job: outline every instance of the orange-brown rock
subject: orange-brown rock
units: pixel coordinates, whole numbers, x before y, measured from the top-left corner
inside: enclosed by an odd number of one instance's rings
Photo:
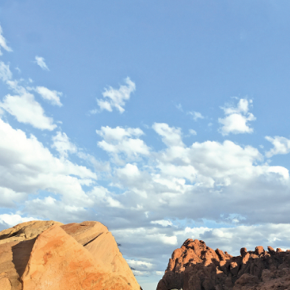
[[[108,272],[110,272],[123,277],[131,286],[132,289],[141,289],[129,266],[125,260],[120,252],[116,242],[113,236],[104,225],[98,222],[84,222],[79,224],[69,224],[62,226],[64,230],[89,251],[95,263],[102,269]]]
[[[31,222],[26,222],[15,226],[15,227],[1,231],[0,234],[0,285],[3,285],[10,290],[8,286],[8,281],[11,286],[11,290],[22,290],[22,285],[20,281],[20,278],[24,271],[30,256],[30,253],[34,244],[36,237],[42,232],[53,225],[56,224],[63,225],[57,222],[51,221],[33,221]],[[2,286],[0,289],[2,290]]]
[[[104,225],[97,222],[86,222],[79,224],[73,224],[63,225],[56,222],[35,221],[21,224],[10,229],[0,232],[0,290],[64,290],[68,289],[75,290],[141,290],[137,282],[128,265],[122,256],[113,237]]]
[[[21,241],[32,239],[36,237],[45,230],[52,226],[53,225],[57,224],[58,225],[63,225],[62,223],[54,221],[31,221],[29,222],[25,222],[17,225],[11,228],[4,230],[0,232],[0,244],[2,244],[14,241],[20,242]]]
[[[157,285],[157,290],[179,289],[188,290],[265,290],[290,289],[290,252],[279,249],[275,250],[269,246],[266,252],[262,246],[255,247],[255,251],[247,251],[246,247],[240,250],[241,256],[234,257],[218,249],[214,250],[206,246],[205,241],[188,239],[184,243],[181,248],[175,250],[169,260],[168,266],[163,277]]]

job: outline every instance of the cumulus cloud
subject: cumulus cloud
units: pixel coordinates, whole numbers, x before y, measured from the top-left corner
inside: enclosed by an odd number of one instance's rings
[[[18,214],[1,214],[0,217],[0,224],[7,227],[11,227],[17,224],[34,220],[38,220],[36,218],[30,217],[23,217]]]
[[[154,123],[152,127],[161,137],[162,135],[162,141],[168,146],[178,146],[183,147],[184,145],[181,138],[181,129],[179,128],[169,127],[168,124],[164,123]]]
[[[280,224],[268,223],[261,225],[244,225],[233,227],[221,227],[217,228],[199,227],[193,228],[187,227],[183,230],[175,232],[179,240],[183,241],[185,237],[197,239],[205,240],[207,245],[214,249],[219,248],[224,251],[228,251],[231,255],[239,255],[240,248],[245,247],[249,250],[254,250],[256,246],[260,245],[267,249],[267,246],[271,246],[275,248],[280,247],[286,249],[290,247],[289,239],[290,235],[289,224]]]
[[[77,151],[77,147],[72,143],[70,141],[68,137],[65,133],[60,132],[56,132],[58,133],[52,138],[53,141],[52,148],[54,148],[59,152],[60,156],[67,158],[68,157],[68,153],[76,153]]]
[[[49,117],[45,116],[44,110],[39,103],[35,100],[33,95],[25,91],[22,95],[15,95],[13,96],[8,94],[4,98],[3,102],[0,102],[0,107],[15,117],[17,121],[22,123],[29,124],[36,128],[43,130],[50,130],[50,131],[54,130],[57,126],[53,123],[53,119]]]
[[[235,134],[246,133],[253,133],[253,128],[249,127],[248,122],[253,121],[256,119],[253,114],[249,112],[249,106],[252,102],[252,100],[242,99],[240,99],[236,107],[232,106],[222,107],[223,111],[224,109],[225,117],[223,118],[219,118],[218,120],[221,125],[222,123],[222,127],[219,128],[219,132],[224,136],[225,136],[231,133]]]
[[[13,79],[13,76],[8,65],[0,61],[0,79],[7,85],[9,89],[13,91],[17,95],[11,95],[9,94],[4,97],[2,102],[0,102],[0,113],[3,114],[3,110],[14,116],[17,120],[19,122],[32,125],[34,127],[43,130],[48,130],[52,131],[57,127],[54,123],[52,118],[46,116],[44,110],[40,104],[36,101],[33,94],[29,92],[26,88],[20,85],[18,81]],[[61,94],[55,91],[51,91],[46,88],[42,87],[38,87],[38,92],[43,94],[45,99],[46,98],[55,103],[59,102],[56,93]]]
[[[141,129],[137,128],[123,128],[119,127],[113,128],[108,126],[104,127],[101,127],[101,130],[96,130],[96,133],[104,139],[98,142],[98,146],[104,150],[111,154],[116,158],[123,157],[117,155],[122,154],[129,159],[133,159],[139,156],[144,156],[149,155],[149,147],[145,144],[143,140],[137,138],[141,136],[145,133]]]
[[[112,112],[114,107],[115,108],[121,113],[125,111],[124,107],[125,105],[125,101],[129,100],[132,92],[134,92],[136,88],[135,84],[128,76],[125,80],[126,85],[121,85],[119,89],[115,89],[111,87],[107,89],[102,93],[103,97],[102,99],[97,99],[98,106],[100,107],[100,110],[106,110],[110,112]]]
[[[35,88],[35,91],[44,99],[49,101],[53,105],[62,106],[62,104],[60,100],[60,98],[62,95],[62,93],[54,90],[51,90],[47,88],[42,86],[39,86]]]
[[[27,194],[23,192],[16,192],[13,190],[9,188],[0,186],[0,194],[1,198],[0,203],[0,207],[5,208],[15,208],[17,203],[23,202],[26,198],[27,196]]]
[[[138,212],[140,216],[139,223],[143,219],[148,221],[152,226],[151,221],[160,221],[171,212],[170,218],[199,220],[201,217],[219,221],[223,221],[232,214],[245,216],[244,223],[265,222],[274,221],[285,222],[286,208],[283,214],[277,214],[275,208],[266,206],[273,203],[271,196],[279,194],[279,200],[285,200],[289,189],[289,173],[286,167],[263,164],[263,156],[256,148],[249,146],[240,146],[231,141],[227,140],[222,143],[214,141],[195,142],[190,146],[186,146],[182,141],[181,131],[164,123],[152,126],[160,136],[167,147],[157,152],[150,150],[146,164],[132,163],[118,164],[112,173],[113,185],[123,189],[124,193],[116,197],[124,207],[128,209],[128,217]],[[115,135],[109,128],[107,138],[122,140],[131,134],[119,127]],[[139,130],[135,132],[138,136],[142,136]],[[138,224],[137,220],[130,220],[134,224]],[[121,212],[124,219],[127,213]],[[255,212],[252,207],[248,204],[255,205]],[[100,135],[105,136],[104,132]]]
[[[2,188],[14,195],[18,202],[23,201],[23,193],[30,195],[40,191],[44,191],[59,195],[63,201],[72,206],[78,206],[81,204],[87,204],[89,200],[82,187],[84,185],[91,185],[97,178],[96,174],[87,168],[83,166],[76,165],[67,160],[62,160],[53,156],[50,151],[39,142],[36,137],[32,135],[28,138],[22,130],[16,130],[0,119],[0,183]],[[33,201],[26,201],[27,204]]]
[[[3,31],[1,25],[0,28],[0,47],[9,52],[10,52],[13,50],[7,45],[6,40],[2,34],[3,34]],[[2,51],[0,49],[0,55],[2,55]]]
[[[290,140],[284,137],[279,136],[275,136],[274,138],[267,136],[266,135],[265,139],[272,143],[274,147],[275,148],[273,148],[267,152],[266,151],[266,156],[269,158],[273,156],[273,155],[282,154],[288,154],[290,151]]]
[[[45,62],[45,59],[44,58],[39,56],[35,56],[35,62],[39,67],[40,65],[40,68],[44,70],[49,71],[49,69]]]

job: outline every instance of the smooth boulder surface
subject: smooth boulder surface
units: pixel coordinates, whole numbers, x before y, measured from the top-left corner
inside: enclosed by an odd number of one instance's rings
[[[179,289],[188,290],[267,290],[290,289],[290,250],[285,252],[280,249],[275,250],[270,246],[266,252],[262,246],[255,247],[255,251],[247,251],[246,247],[240,250],[241,255],[234,257],[219,249],[214,250],[206,246],[205,241],[188,239],[184,243],[181,248],[177,249],[173,252],[164,275],[157,285],[157,290]]]
[[[52,221],[35,221],[20,224],[12,228],[0,232],[0,290],[64,290],[68,289],[73,290],[141,290],[130,268],[122,256],[119,250],[114,238],[105,226],[97,222],[87,222],[64,225],[60,223]]]
[[[64,225],[61,227],[77,241],[87,249],[90,253],[96,265],[100,268],[108,272],[110,272],[123,277],[127,280],[132,289],[141,289],[129,266],[123,257],[113,236],[104,225],[98,222],[85,222],[77,224],[76,223]]]

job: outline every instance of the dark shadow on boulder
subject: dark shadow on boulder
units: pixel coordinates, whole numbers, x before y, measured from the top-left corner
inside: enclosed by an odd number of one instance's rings
[[[36,238],[33,239],[20,242],[14,246],[12,246],[13,258],[12,262],[14,263],[15,267],[16,270],[20,278],[23,274],[28,263],[33,246],[35,242]]]

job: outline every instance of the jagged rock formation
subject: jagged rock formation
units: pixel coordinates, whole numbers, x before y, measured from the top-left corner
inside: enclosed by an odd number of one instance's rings
[[[157,290],[179,289],[188,290],[263,290],[290,289],[290,250],[285,252],[278,248],[276,252],[272,247],[268,247],[268,251],[266,251],[260,246],[256,247],[254,251],[247,251],[246,247],[240,250],[241,256],[234,257],[218,249],[214,250],[206,246],[205,242],[197,240],[188,239],[184,243],[181,248],[175,250],[172,255],[167,268],[163,277],[158,283]]]
[[[12,228],[0,232],[0,290],[7,290],[116,290],[141,290],[130,268],[122,256],[119,250],[114,238],[105,226],[98,222],[85,222],[78,224],[74,223],[65,225],[52,221],[34,221],[20,224]]]

